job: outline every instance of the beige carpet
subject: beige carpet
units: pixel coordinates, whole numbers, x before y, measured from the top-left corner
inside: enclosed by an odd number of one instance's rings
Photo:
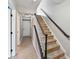
[[[17,53],[15,57],[9,58],[12,59],[38,59],[35,51],[30,37],[24,37],[21,43],[22,44],[18,46],[17,49]]]

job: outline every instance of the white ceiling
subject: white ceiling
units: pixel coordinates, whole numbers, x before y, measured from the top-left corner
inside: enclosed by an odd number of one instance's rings
[[[50,2],[50,4],[54,5],[55,4],[59,4],[63,2],[64,1],[66,0],[13,0],[16,8],[19,12],[23,14],[34,13],[36,12],[37,8],[40,3],[40,2],[44,1],[45,3],[45,1]]]
[[[32,13],[36,12],[36,10],[41,0],[14,0],[16,5],[16,9],[21,13],[23,14]]]

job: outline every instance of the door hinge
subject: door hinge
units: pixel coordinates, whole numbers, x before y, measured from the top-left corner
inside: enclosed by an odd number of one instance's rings
[[[11,49],[11,53],[13,50],[14,49]]]
[[[13,16],[11,13],[11,18]]]
[[[13,32],[10,33],[13,34]]]

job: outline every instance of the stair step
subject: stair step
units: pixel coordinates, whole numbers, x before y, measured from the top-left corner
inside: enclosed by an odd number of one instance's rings
[[[45,25],[41,25],[41,28],[49,28]]]
[[[47,39],[54,39],[54,35],[52,35],[48,34]]]
[[[64,56],[62,57],[58,58],[60,59],[66,59],[66,57]]]
[[[48,35],[48,37],[54,37],[54,35]]]
[[[54,39],[48,39],[47,42],[47,44],[56,42],[56,40]]]
[[[47,27],[47,25],[41,24],[41,27]]]
[[[39,23],[42,25],[46,25],[46,23],[44,22]]]
[[[51,32],[44,32],[44,34],[51,35]]]
[[[51,33],[48,28],[46,29],[44,29],[42,28],[43,33],[46,34],[51,35]]]
[[[43,20],[39,23],[42,24],[46,24]]]
[[[46,25],[44,21],[41,21],[40,24],[45,24]]]
[[[49,29],[45,29],[42,31],[46,32],[50,32]]]
[[[59,44],[55,43],[53,44],[48,44],[47,49],[48,53],[54,52],[55,51],[59,49],[60,48]]]
[[[47,29],[49,28],[46,26],[41,26],[42,30]]]
[[[48,28],[42,28],[42,31],[45,32],[50,32]]]
[[[53,52],[49,54],[48,53],[48,58],[51,59],[65,59],[65,56],[63,55],[65,55],[63,51],[60,49],[58,50]]]
[[[42,30],[49,30],[48,27],[41,27]]]
[[[48,28],[43,28],[41,29],[45,32],[50,32]]]

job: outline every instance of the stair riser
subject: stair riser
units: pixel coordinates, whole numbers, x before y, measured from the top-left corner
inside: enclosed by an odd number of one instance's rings
[[[53,44],[57,42],[55,41],[50,41],[52,42],[47,42],[48,46],[50,44]]]
[[[48,53],[49,53],[53,52],[59,49],[61,47],[59,45],[55,47],[48,50],[47,49]]]
[[[42,28],[42,30],[50,30],[47,28]]]
[[[50,30],[47,28],[42,28],[42,32],[43,31],[49,30],[48,31]]]
[[[63,57],[60,57],[60,59],[66,59],[65,56],[61,56]]]
[[[49,31],[44,31],[43,29],[43,32],[49,35],[51,35],[51,32]]]
[[[44,31],[44,33],[48,33],[46,34],[52,33],[48,31]]]
[[[59,59],[65,55],[64,53],[61,54],[51,59]]]
[[[42,25],[43,24],[47,25],[43,22],[39,23]]]
[[[47,37],[47,39],[54,39],[53,35],[52,37]]]
[[[47,26],[43,26],[42,24],[41,28],[49,28]]]

